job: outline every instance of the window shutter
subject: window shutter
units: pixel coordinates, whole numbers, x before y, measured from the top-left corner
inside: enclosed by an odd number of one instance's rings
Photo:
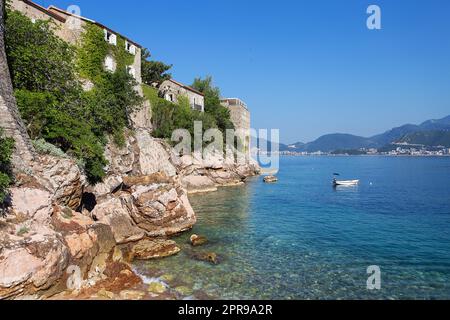
[[[113,33],[110,37],[110,44],[115,45],[117,45],[117,36],[114,34]]]

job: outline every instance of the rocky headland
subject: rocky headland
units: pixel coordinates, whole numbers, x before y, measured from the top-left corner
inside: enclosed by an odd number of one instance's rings
[[[258,174],[258,167],[253,164],[224,164],[220,159],[214,158],[203,160],[188,156],[178,157],[164,141],[152,138],[148,130],[139,129],[128,132],[125,147],[119,148],[110,142],[105,152],[109,164],[104,182],[93,186],[89,185],[86,178],[72,159],[45,155],[36,155],[28,172],[16,172],[16,183],[10,190],[10,208],[0,221],[0,298],[6,299],[23,298],[35,299],[61,297],[78,299],[91,298],[109,298],[126,299],[145,298],[139,291],[129,289],[143,286],[142,279],[133,272],[130,263],[135,259],[143,260],[161,258],[179,253],[180,249],[170,237],[191,229],[196,222],[196,217],[187,197],[189,193],[213,191],[219,187],[242,184],[247,177]]]

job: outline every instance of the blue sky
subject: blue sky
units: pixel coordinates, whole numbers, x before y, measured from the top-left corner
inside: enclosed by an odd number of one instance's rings
[[[281,0],[275,1],[253,0],[173,0],[169,1],[137,0],[120,1],[116,0],[37,0],[39,4],[47,6],[51,3],[65,9],[71,4],[80,5],[82,15],[98,21],[126,35],[151,50],[154,58],[174,65],[172,72],[175,79],[190,85],[195,77],[212,75],[223,96],[241,98],[248,104],[252,114],[252,127],[257,128],[279,128],[282,142],[288,143],[313,140],[323,134],[339,132],[368,136],[376,134],[405,123],[418,123],[433,118],[440,118],[450,114],[450,0],[402,0],[388,1],[370,0]],[[372,31],[366,28],[366,8],[373,3],[379,5],[382,11],[382,30]]]

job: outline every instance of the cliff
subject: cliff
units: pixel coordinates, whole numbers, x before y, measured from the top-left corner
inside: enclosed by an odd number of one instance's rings
[[[105,157],[109,163],[102,183],[90,185],[74,159],[36,153],[17,109],[4,48],[2,26],[0,37],[0,127],[4,128],[7,136],[14,138],[16,147],[13,161],[15,177],[14,185],[10,189],[9,207],[5,216],[0,217],[0,299],[30,298],[35,299],[55,297],[59,293],[70,292],[73,298],[89,297],[106,288],[122,299],[133,298],[133,294],[126,290],[143,282],[131,269],[132,259],[147,259],[160,258],[178,253],[180,249],[169,237],[191,229],[196,222],[196,217],[188,199],[188,193],[195,192],[214,191],[219,186],[241,184],[249,176],[257,174],[259,168],[254,164],[228,164],[217,158],[198,159],[190,156],[178,157],[167,143],[151,136],[151,105],[147,100],[141,108],[130,117],[134,128],[126,131],[124,147],[119,147],[111,141],[105,149]],[[2,13],[4,1],[0,2]]]

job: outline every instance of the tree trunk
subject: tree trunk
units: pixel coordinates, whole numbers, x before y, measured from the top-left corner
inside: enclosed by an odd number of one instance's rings
[[[21,118],[17,107],[7,61],[5,49],[5,0],[0,0],[0,126],[3,130],[6,136],[14,138],[15,144],[15,150],[13,156],[13,168],[15,172],[20,171],[27,171],[31,170],[30,166],[32,161],[34,160],[35,152],[25,126]]]

